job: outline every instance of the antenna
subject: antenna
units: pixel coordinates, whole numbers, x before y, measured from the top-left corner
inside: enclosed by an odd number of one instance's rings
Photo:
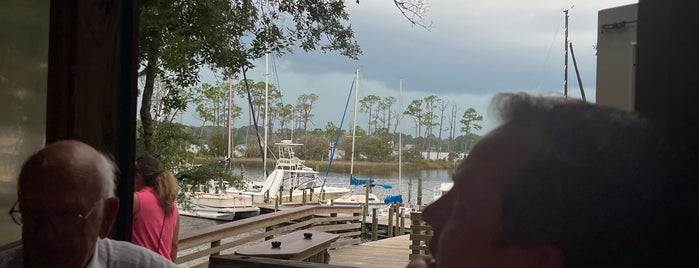
[[[565,29],[564,47],[565,51],[564,66],[564,98],[568,99],[567,98],[568,92],[568,27],[569,9],[568,9],[563,10],[563,11],[565,15]]]

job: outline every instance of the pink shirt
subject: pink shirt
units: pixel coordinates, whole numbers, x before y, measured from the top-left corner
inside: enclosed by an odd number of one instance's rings
[[[172,261],[170,253],[172,249],[172,240],[177,222],[180,221],[176,205],[172,214],[165,219],[164,212],[159,205],[155,193],[151,187],[146,187],[136,193],[140,201],[140,209],[138,213],[134,215],[132,230],[132,243],[142,246],[152,250]]]

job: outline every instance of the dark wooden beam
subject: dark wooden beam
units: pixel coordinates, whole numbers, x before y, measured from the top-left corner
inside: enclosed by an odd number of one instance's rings
[[[47,143],[67,139],[75,139],[85,142],[110,155],[119,168],[117,193],[121,201],[119,215],[114,231],[114,238],[130,241],[133,182],[133,167],[135,150],[137,47],[137,10],[134,0],[51,0],[47,101],[46,134]]]
[[[659,217],[664,223],[663,232],[656,244],[662,245],[666,252],[654,252],[668,260],[666,267],[685,267],[695,265],[699,259],[697,242],[699,238],[697,227],[699,223],[699,211],[696,206],[699,202],[699,120],[699,15],[699,1],[693,0],[639,0],[636,88],[636,110],[649,118],[666,138],[677,155],[657,160],[671,162],[670,182],[665,192],[667,202],[663,217]]]

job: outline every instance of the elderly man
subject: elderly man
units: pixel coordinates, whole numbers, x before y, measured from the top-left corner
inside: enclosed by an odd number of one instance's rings
[[[146,249],[126,242],[111,240],[106,238],[116,217],[119,203],[114,194],[115,166],[105,156],[86,144],[75,141],[60,141],[49,145],[29,158],[24,164],[19,177],[18,190],[18,201],[11,216],[22,226],[22,236],[25,266],[30,267],[176,267],[173,263]]]
[[[643,120],[638,119],[634,114],[584,103],[534,97],[523,94],[499,95],[493,103],[502,118],[502,125],[485,136],[458,167],[453,176],[454,185],[452,190],[425,209],[422,216],[434,229],[434,235],[430,244],[432,258],[415,258],[408,267],[673,267],[667,254],[670,246],[660,242],[665,231],[664,199],[669,181],[665,163],[665,146]]]

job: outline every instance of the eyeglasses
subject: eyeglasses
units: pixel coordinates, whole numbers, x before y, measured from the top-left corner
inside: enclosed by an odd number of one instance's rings
[[[100,201],[96,202],[90,210],[85,213],[77,213],[79,214],[69,213],[43,214],[43,215],[32,216],[40,221],[51,222],[55,222],[68,223],[76,221],[84,221],[88,219],[96,209],[98,205],[102,203],[100,199]],[[19,202],[17,199],[9,212],[9,213],[13,221],[18,225],[23,225],[24,222],[21,211],[19,209]]]

